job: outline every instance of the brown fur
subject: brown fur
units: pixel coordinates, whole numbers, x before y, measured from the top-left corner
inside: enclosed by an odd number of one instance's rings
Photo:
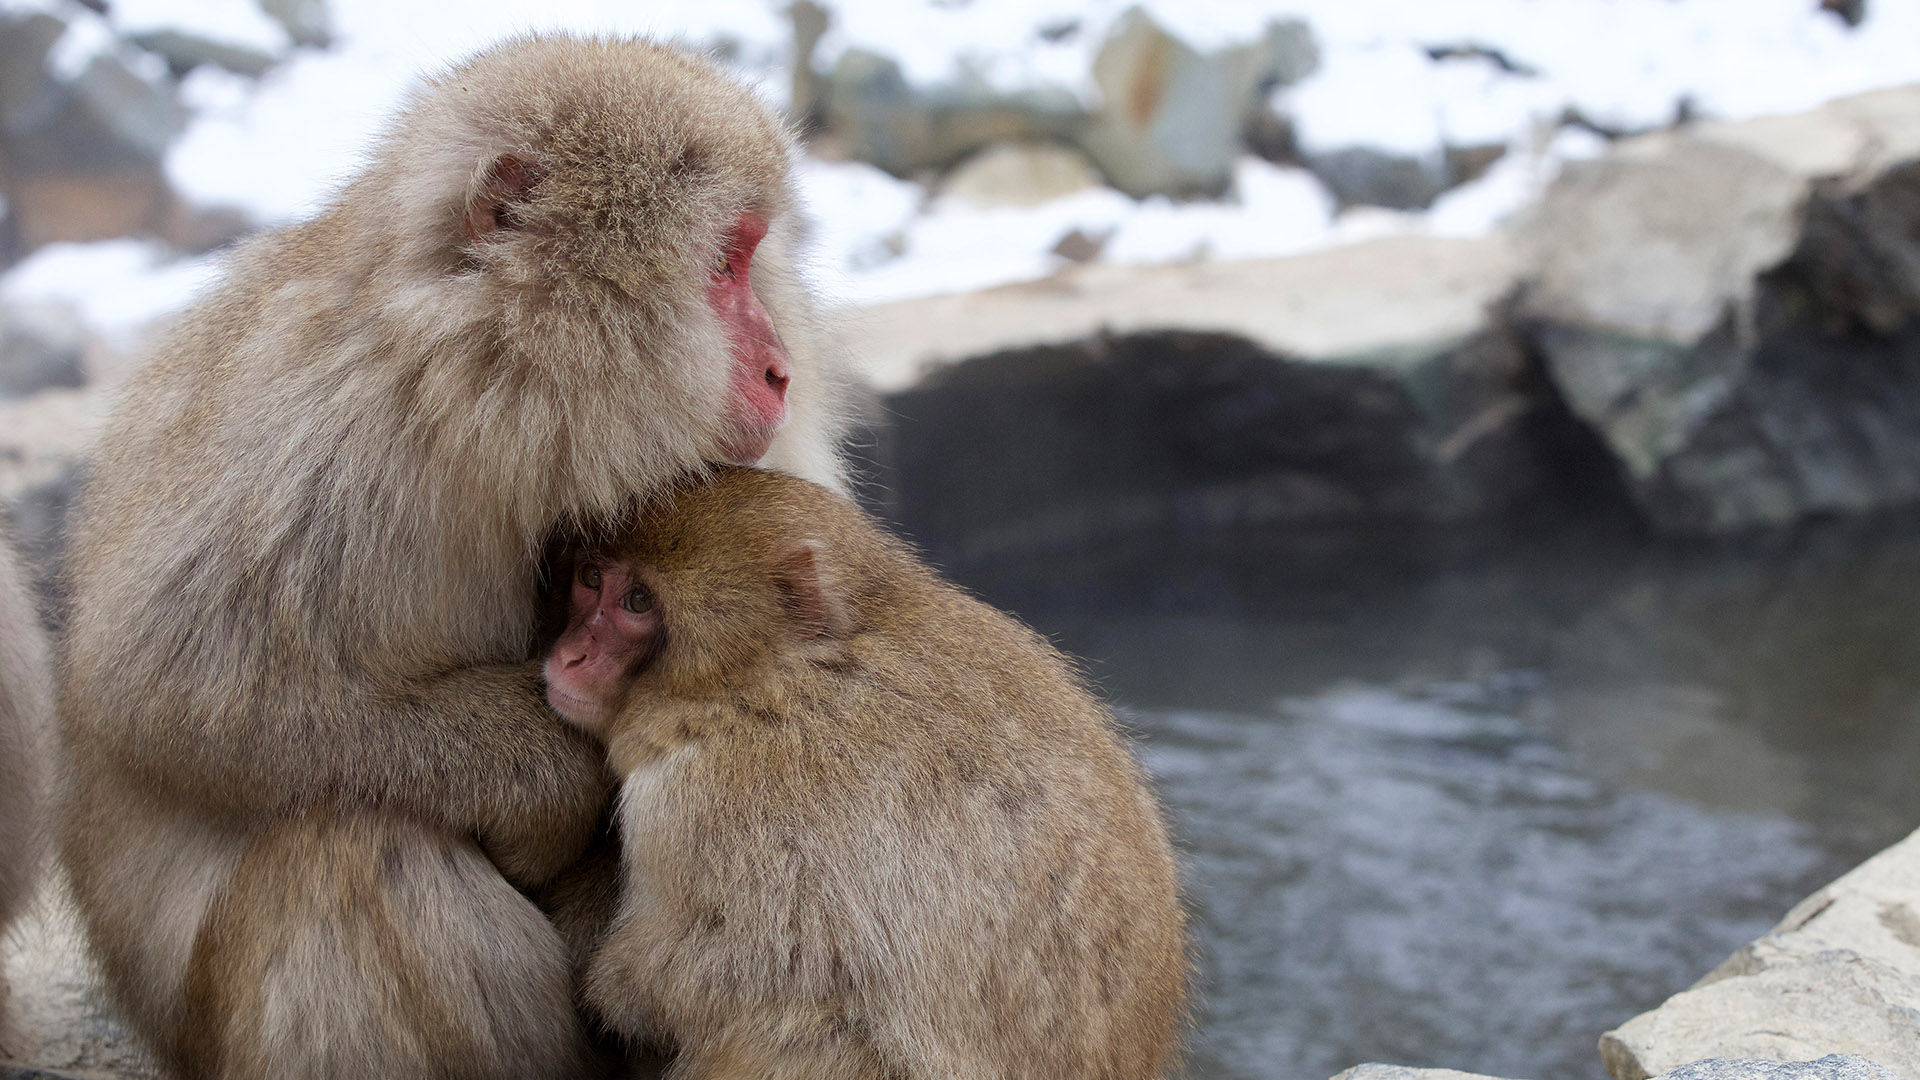
[[[727,392],[729,342],[703,298],[727,225],[749,210],[773,223],[754,263],[754,286],[792,352],[791,416],[765,463],[838,484],[839,374],[807,345],[810,313],[785,257],[795,240],[786,134],[763,107],[705,63],[642,41],[532,38],[501,45],[426,83],[391,127],[366,168],[317,220],[252,242],[124,394],[104,439],[73,543],[60,712],[75,771],[62,848],[94,947],[114,995],[171,1070],[189,1077],[558,1077],[585,1070],[581,1026],[562,991],[563,943],[519,889],[540,887],[577,857],[600,825],[609,788],[599,748],[552,716],[530,663],[539,559],[550,535],[592,527],[712,454]]]
[[[619,914],[589,973],[588,996],[618,1030],[678,1045],[678,1080],[982,1080],[1158,1077],[1167,1065],[1182,1019],[1189,958],[1174,861],[1161,814],[1115,722],[1055,650],[1013,619],[947,585],[843,498],[799,480],[751,470],[732,470],[652,504],[615,556],[651,588],[663,641],[632,681],[608,729],[609,757],[624,780],[621,808],[626,878]]]
[[[0,936],[4,934],[32,901],[45,845],[47,777],[47,747],[52,715],[52,682],[46,641],[25,576],[6,540],[4,530],[0,530]],[[15,1056],[24,1049],[10,1006],[10,993],[4,971],[0,971],[0,1061]]]

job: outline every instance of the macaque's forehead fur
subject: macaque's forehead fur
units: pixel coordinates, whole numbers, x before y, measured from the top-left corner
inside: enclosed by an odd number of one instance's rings
[[[916,573],[904,547],[849,501],[817,485],[783,474],[730,466],[718,468],[707,477],[690,478],[645,506],[619,543],[604,554],[638,571],[657,595],[669,644],[656,669],[669,685],[698,688],[721,685],[747,669],[789,654],[799,613],[787,588],[797,552],[807,547],[818,588],[857,626],[879,583]]]
[[[535,36],[508,42],[477,55],[417,90],[387,143],[400,152],[416,147],[464,155],[465,161],[393,161],[423,183],[459,181],[460,189],[435,192],[450,225],[459,220],[459,208],[486,179],[485,165],[509,154],[529,162],[540,176],[526,199],[514,208],[516,227],[486,241],[524,262],[525,281],[563,283],[587,277],[612,283],[631,297],[653,301],[669,294],[696,301],[720,255],[726,232],[748,211],[771,221],[788,210],[789,136],[749,91],[702,59],[645,40]]]
[[[643,506],[636,523],[612,554],[633,566],[650,568],[667,577],[711,581],[761,577],[777,568],[797,544],[811,540],[844,555],[887,543],[853,504],[817,485],[785,475],[754,469],[728,466],[715,469],[707,476],[687,478]]]

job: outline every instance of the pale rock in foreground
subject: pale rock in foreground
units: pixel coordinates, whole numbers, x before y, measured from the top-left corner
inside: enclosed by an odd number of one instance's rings
[[[1331,1080],[1503,1080],[1499,1078],[1447,1069],[1431,1069],[1371,1063],[1356,1066],[1338,1074]]]
[[[1715,1058],[1692,1063],[1665,1074],[1655,1080],[1905,1080],[1905,1078],[1874,1062],[1854,1056],[1837,1054],[1806,1062],[1781,1062],[1764,1060]]]
[[[848,353],[860,359],[874,388],[886,394],[913,386],[931,372],[958,361],[1008,349],[1068,342],[1093,335],[1176,329],[1234,334],[1271,351],[1312,360],[1420,360],[1456,345],[1489,323],[1487,309],[1513,287],[1520,269],[1511,243],[1501,235],[1477,240],[1409,236],[1381,239],[1288,258],[1141,267],[1097,264],[1071,268],[1044,280],[967,293],[896,302],[848,315],[843,336]]]
[[[1601,1037],[1601,1053],[1615,1080],[1642,1080],[1706,1058],[1753,1058],[1805,1062],[1835,1054],[1855,1054],[1905,1077],[1920,1077],[1920,833],[1915,833],[1803,901],[1772,932],[1742,949],[1694,987]]]

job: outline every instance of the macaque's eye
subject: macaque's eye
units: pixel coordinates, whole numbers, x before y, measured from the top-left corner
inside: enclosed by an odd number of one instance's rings
[[[716,265],[715,272],[716,277],[732,278],[734,276],[731,253],[722,252]]]
[[[598,566],[590,562],[581,564],[576,575],[578,583],[582,586],[593,591],[598,591],[601,585],[601,572]]]
[[[643,586],[636,585],[628,590],[621,600],[621,606],[627,611],[634,614],[645,614],[652,611],[654,607],[654,599],[651,593]]]

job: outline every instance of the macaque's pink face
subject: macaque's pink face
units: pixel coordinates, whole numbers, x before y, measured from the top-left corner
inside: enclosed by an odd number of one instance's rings
[[[727,463],[747,465],[758,461],[766,452],[787,414],[786,392],[791,376],[791,362],[768,314],[749,283],[754,252],[768,231],[768,223],[756,214],[741,215],[728,235],[719,265],[713,270],[707,291],[708,301],[729,336],[732,360],[729,403],[719,449]]]
[[[603,734],[636,667],[646,660],[660,638],[661,620],[652,592],[621,563],[584,555],[576,566],[571,587],[567,625],[543,666],[549,703],[565,720],[595,735]]]

